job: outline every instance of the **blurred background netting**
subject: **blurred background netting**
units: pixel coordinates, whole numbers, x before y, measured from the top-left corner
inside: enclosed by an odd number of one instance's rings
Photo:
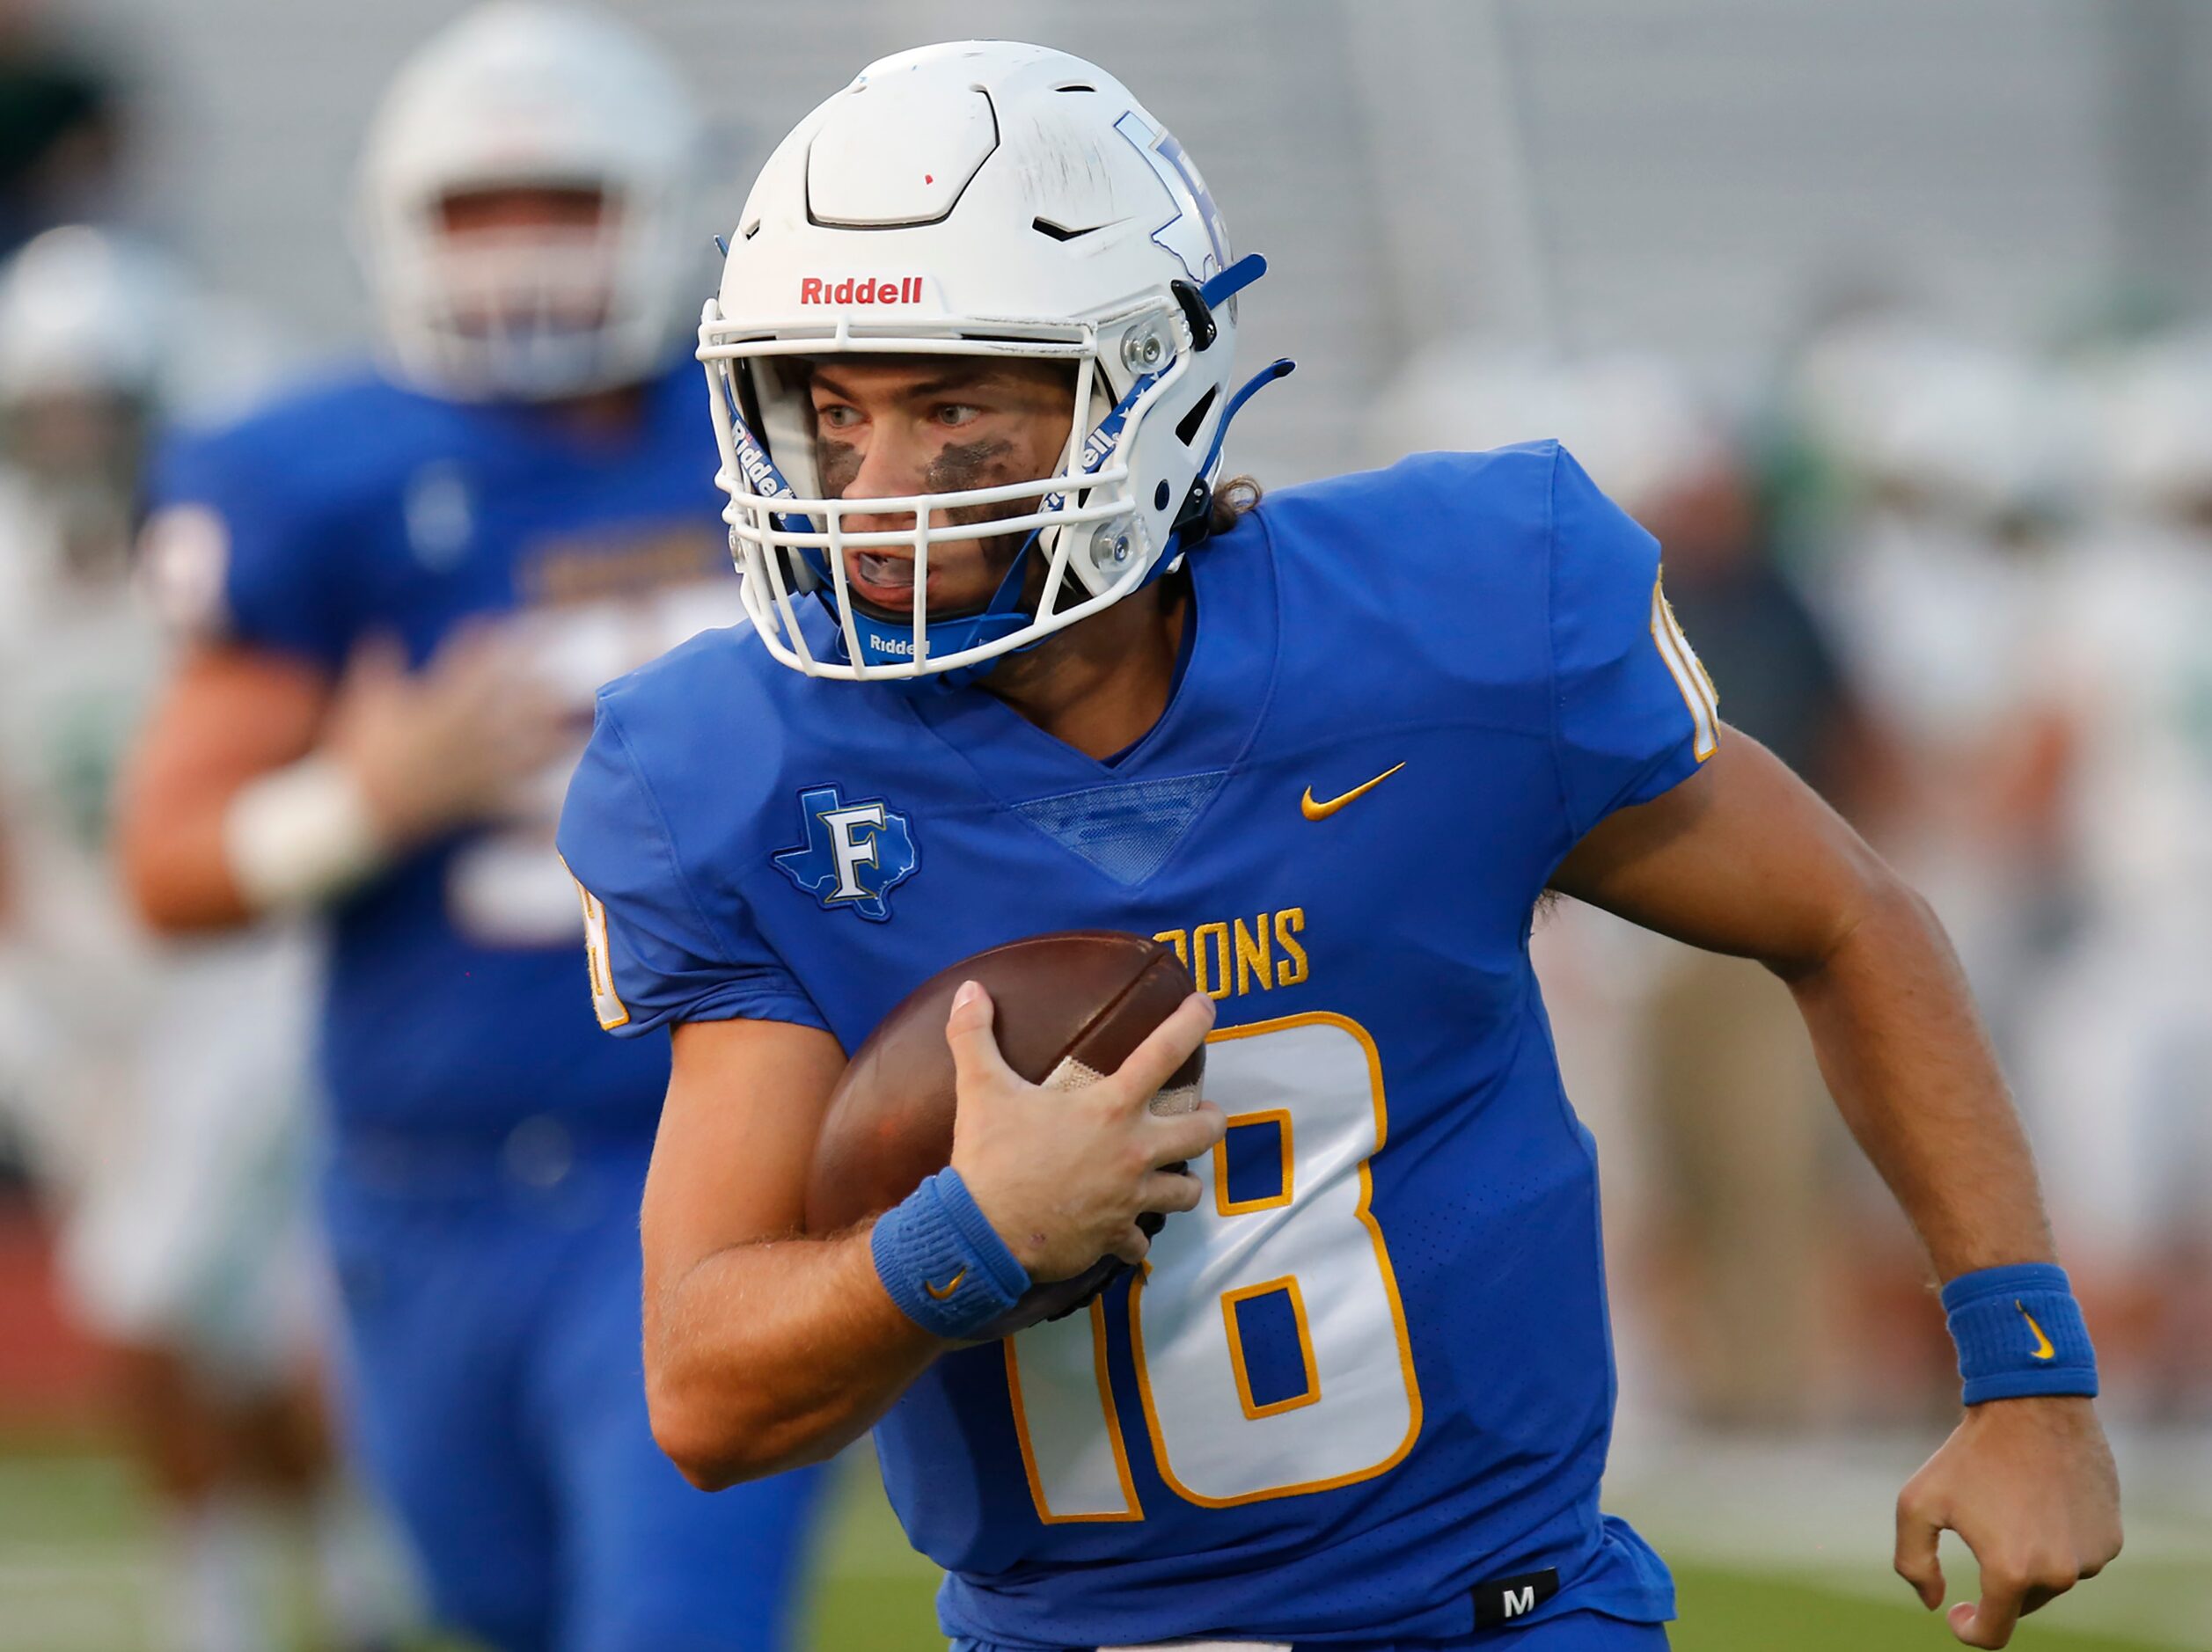
[[[636,0],[622,9],[676,52],[715,119],[720,160],[699,272],[774,139],[873,55],[934,38],[1016,32],[1098,60],[1136,87],[1203,165],[1239,249],[1265,252],[1273,274],[1245,311],[1252,360],[1295,355],[1299,376],[1240,422],[1231,464],[1280,485],[1430,449],[1557,436],[1666,545],[1668,592],[1735,725],[1782,753],[1908,874],[1945,919],[1974,982],[2042,1159],[2062,1248],[2091,1316],[2130,1504],[2128,1553],[2111,1574],[2024,1628],[2020,1646],[2212,1648],[2212,10],[2189,0],[1865,0],[1820,8],[1732,0],[1129,0],[1004,8],[926,0]],[[1956,1406],[1950,1349],[1912,1237],[1833,1117],[1786,992],[1752,965],[1690,953],[1566,904],[1537,937],[1571,1093],[1603,1141],[1622,1403],[1610,1497],[1684,1569],[1683,1648],[1938,1646],[1887,1571],[1891,1500]],[[168,339],[149,417],[210,417],[293,364],[361,347],[370,316],[348,243],[352,166],[367,114],[399,60],[460,7],[440,0],[0,0],[0,250],[46,260],[49,291],[95,290],[64,226],[108,225]],[[145,1023],[83,1013],[96,989],[42,978],[40,936],[93,910],[105,786],[157,648],[150,635],[86,632],[62,653],[99,676],[110,725],[56,729],[52,634],[22,636],[0,603],[0,1649],[157,1647],[161,1526],[118,1442],[119,1362],[57,1242],[57,1210],[84,1156],[130,1152],[128,1120],[99,1125],[104,1078]],[[75,557],[125,556],[128,525],[82,471],[84,398],[54,395],[38,347],[78,323],[33,292],[29,318],[0,317],[0,597],[23,586],[33,538]],[[817,1591],[824,1647],[928,1647],[927,1567],[907,1553],[857,1463]],[[304,953],[281,949],[223,1005],[250,1061],[297,1012]],[[294,1268],[233,1270],[241,1292],[313,1290],[304,1238]],[[72,819],[54,822],[53,750],[67,734]],[[30,849],[43,835],[77,845],[64,870]]]

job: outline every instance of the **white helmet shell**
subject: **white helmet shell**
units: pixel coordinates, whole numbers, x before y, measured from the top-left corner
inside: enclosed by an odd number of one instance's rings
[[[1140,587],[1169,555],[1176,521],[1195,499],[1231,400],[1238,274],[1205,297],[1199,290],[1232,263],[1225,229],[1205,184],[1171,135],[1112,77],[1085,60],[1029,44],[969,41],[935,45],[881,60],[802,120],[767,161],[747,201],[699,333],[721,444],[733,551],[746,575],[746,601],[772,653],[802,672],[851,680],[913,676],[978,665],[1074,623]],[[1056,475],[1001,486],[851,501],[822,497],[803,385],[793,360],[844,352],[1020,357],[1067,362],[1076,384],[1075,413]],[[1034,533],[1047,567],[1041,597],[987,635],[930,620],[923,603],[931,512],[1034,501],[1023,513],[936,537]],[[842,552],[862,545],[912,547],[918,562],[912,625],[856,624]],[[792,596],[826,585],[846,658],[823,658],[801,633]],[[844,533],[844,515],[913,511],[914,530]]]
[[[1880,312],[1844,321],[1808,346],[1796,369],[1791,390],[1795,413],[1808,439],[1849,481],[1908,501],[1913,509],[1985,525],[2011,517],[2063,512],[2079,492],[2089,442],[2079,400],[2063,376],[2025,352],[1975,338],[1932,318],[1907,312]]]
[[[87,394],[152,399],[161,392],[165,352],[174,348],[185,284],[181,274],[161,254],[107,230],[82,224],[48,230],[25,245],[0,272],[0,400],[11,404],[46,395]]]
[[[2141,340],[2093,361],[2087,376],[2097,417],[2099,479],[2107,505],[2124,514],[2151,518],[2172,515],[2198,517],[2212,496],[2212,331],[2196,328]]]
[[[360,169],[358,216],[362,253],[391,355],[400,375],[436,393],[460,399],[535,399],[572,395],[639,380],[660,366],[684,312],[702,129],[688,92],[671,66],[638,33],[605,13],[547,0],[492,0],[435,37],[402,68],[373,120]],[[447,234],[441,209],[454,196],[501,187],[537,186],[597,190],[604,204],[597,227]]]
[[[78,224],[55,227],[31,239],[0,267],[0,408],[12,409],[48,396],[113,398],[148,403],[165,422],[197,423],[236,416],[265,389],[282,364],[282,351],[258,317],[204,289],[181,264],[159,247],[110,227]]]

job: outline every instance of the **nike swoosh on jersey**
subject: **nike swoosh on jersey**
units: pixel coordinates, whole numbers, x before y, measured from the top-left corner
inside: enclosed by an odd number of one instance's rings
[[[955,1292],[964,1279],[968,1269],[964,1268],[958,1272],[941,1288],[924,1280],[924,1289],[932,1298],[941,1300],[948,1298]]]
[[[1300,801],[1301,813],[1308,821],[1318,821],[1328,817],[1378,786],[1407,765],[1403,761],[1373,778],[1335,798],[1319,802],[1314,797],[1310,786],[1305,790]]]
[[[2016,1300],[2016,1307],[2020,1312],[2037,1339],[2038,1346],[2031,1356],[2039,1361],[2049,1361],[2055,1357],[2055,1349],[2045,1332],[2020,1302]]]

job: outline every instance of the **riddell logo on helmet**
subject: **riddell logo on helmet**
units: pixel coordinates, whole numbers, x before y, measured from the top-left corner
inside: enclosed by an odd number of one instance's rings
[[[893,279],[847,278],[834,282],[820,278],[802,278],[798,302],[802,304],[898,304],[920,303],[924,279],[917,274]]]

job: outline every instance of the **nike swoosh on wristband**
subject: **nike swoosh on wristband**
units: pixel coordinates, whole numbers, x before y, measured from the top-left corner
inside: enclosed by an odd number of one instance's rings
[[[2037,1339],[2038,1345],[2031,1356],[2039,1361],[2049,1361],[2055,1357],[2055,1349],[2045,1332],[2020,1302],[2016,1299],[2016,1309],[2020,1312]]]
[[[964,1279],[969,1269],[963,1268],[941,1288],[924,1280],[924,1290],[934,1299],[943,1300],[949,1297],[955,1292]]]
[[[1318,821],[1328,817],[1378,786],[1407,765],[1402,762],[1371,779],[1335,798],[1319,802],[1314,798],[1310,786],[1306,789],[1300,800],[1301,814],[1309,821]]]

